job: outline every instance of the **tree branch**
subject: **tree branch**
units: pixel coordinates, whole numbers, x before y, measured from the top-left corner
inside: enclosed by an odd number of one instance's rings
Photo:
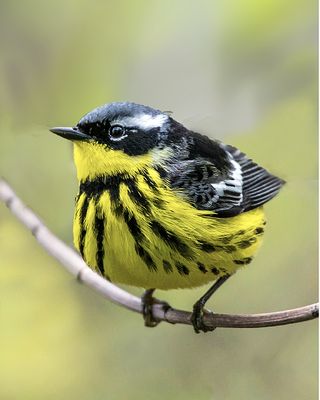
[[[90,269],[76,252],[53,234],[35,214],[18,197],[9,185],[5,181],[0,179],[0,201],[5,203],[10,210],[32,233],[41,246],[52,256],[57,260],[73,275],[80,281],[113,302],[133,311],[140,313],[142,312],[142,307],[140,298],[132,295],[124,290],[109,282]],[[294,309],[277,312],[258,314],[243,315],[221,314],[205,314],[204,321],[208,327],[252,328],[283,325],[305,321],[317,318],[319,313],[319,305],[317,303]],[[155,304],[152,309],[154,318],[158,321],[165,321],[174,324],[178,323],[183,324],[191,324],[191,313],[186,311],[179,310],[171,308],[165,311],[160,304]]]

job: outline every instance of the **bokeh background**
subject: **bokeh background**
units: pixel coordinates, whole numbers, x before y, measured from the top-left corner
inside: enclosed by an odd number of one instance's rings
[[[241,272],[215,295],[209,306],[220,312],[266,312],[305,305],[317,301],[317,2],[297,0],[159,1],[112,1],[58,0],[47,2],[36,0],[17,1],[1,0],[0,13],[0,172],[58,236],[71,244],[73,202],[77,188],[70,144],[47,131],[50,126],[74,124],[83,114],[100,104],[117,100],[131,100],[174,112],[175,118],[192,128],[239,147],[260,163],[288,181],[281,194],[266,207],[268,223],[263,247],[254,263]],[[144,328],[142,318],[103,299],[89,289],[79,284],[39,247],[31,235],[0,204],[0,398],[8,400],[93,399],[184,399],[289,399],[317,399],[317,321],[282,327],[250,330],[221,329],[209,334],[195,335],[190,327],[161,324],[155,329]],[[189,309],[203,289],[161,292],[157,296],[182,309]],[[137,289],[127,288],[134,293],[142,293]]]

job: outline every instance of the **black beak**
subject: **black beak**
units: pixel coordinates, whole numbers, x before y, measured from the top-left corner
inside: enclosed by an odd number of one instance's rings
[[[66,127],[55,127],[50,129],[50,131],[66,139],[73,140],[79,140],[86,141],[92,139],[91,136],[88,135],[81,132],[76,128]]]

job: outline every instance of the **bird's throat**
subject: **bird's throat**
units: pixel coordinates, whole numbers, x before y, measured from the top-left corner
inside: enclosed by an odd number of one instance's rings
[[[90,142],[74,142],[74,160],[77,172],[78,181],[92,180],[98,176],[107,175],[127,174],[129,176],[136,175],[137,172],[151,164],[152,156],[148,154],[133,157],[126,154],[120,150],[113,150],[104,145]]]

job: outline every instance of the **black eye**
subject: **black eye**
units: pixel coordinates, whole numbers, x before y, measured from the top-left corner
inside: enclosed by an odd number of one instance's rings
[[[118,140],[122,139],[122,138],[125,134],[125,128],[119,125],[114,125],[110,127],[109,131],[109,135],[112,140]]]

